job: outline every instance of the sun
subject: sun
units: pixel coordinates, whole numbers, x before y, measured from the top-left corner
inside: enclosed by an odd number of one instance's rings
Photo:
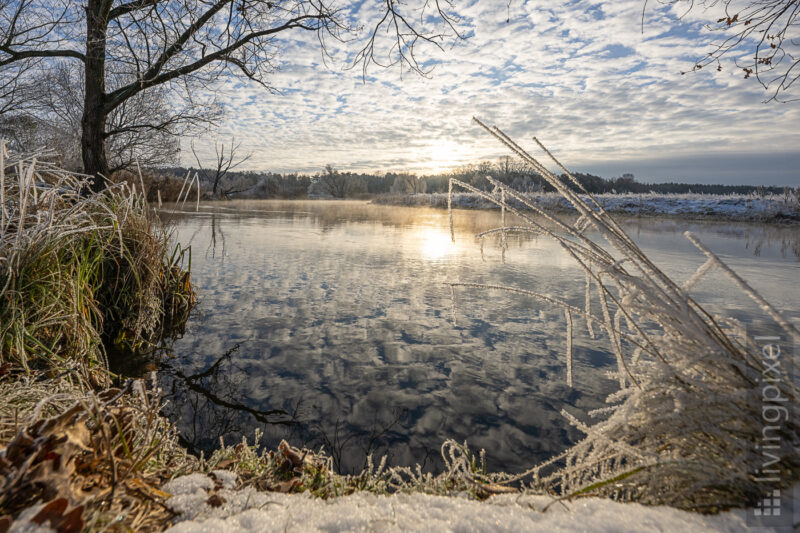
[[[442,173],[460,165],[464,158],[463,148],[458,144],[451,141],[439,141],[429,146],[428,151],[428,160],[426,166],[435,174]]]

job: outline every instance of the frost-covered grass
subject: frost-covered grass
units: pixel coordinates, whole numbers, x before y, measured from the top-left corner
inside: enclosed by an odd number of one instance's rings
[[[174,426],[160,415],[159,394],[146,390],[142,382],[127,382],[120,389],[109,388],[112,380],[105,357],[105,344],[112,343],[139,350],[185,319],[195,297],[187,273],[181,270],[181,252],[169,253],[168,236],[151,214],[141,194],[125,184],[113,185],[98,193],[89,193],[87,176],[66,172],[35,156],[9,155],[0,141],[0,531],[17,531],[19,515],[38,505],[30,519],[62,532],[106,529],[158,530],[171,514],[159,501],[158,485],[198,463],[178,445]]]
[[[593,196],[602,208],[609,213],[639,216],[676,216],[694,218],[709,218],[748,221],[773,221],[777,222],[800,221],[800,200],[795,189],[782,195],[770,194],[762,196],[751,195],[663,194],[652,193],[642,194],[600,194]],[[431,194],[385,195],[376,197],[372,203],[389,205],[424,206],[446,208],[448,204],[448,193],[433,193]],[[572,203],[559,192],[519,193],[528,203],[549,212],[577,212]],[[473,192],[459,192],[452,195],[452,207],[471,209],[486,209],[497,208],[496,204]],[[521,208],[522,204],[510,198],[511,204]],[[585,202],[590,198],[584,194],[577,194]]]
[[[0,377],[0,531],[19,531],[28,521],[51,526],[57,531],[105,530],[162,530],[172,513],[162,504],[167,495],[158,488],[172,477],[193,472],[200,468],[198,459],[189,455],[178,443],[177,433],[173,425],[159,414],[161,406],[158,394],[143,381],[130,381],[121,388],[110,388],[95,392],[63,377],[49,378],[40,373],[24,374],[14,371]]]
[[[800,332],[689,232],[686,236],[707,259],[691,278],[680,283],[669,278],[638,248],[595,197],[576,194],[544,166],[498,129],[479,124],[538,172],[573,206],[580,216],[574,223],[562,220],[501,183],[490,179],[495,189],[488,193],[451,178],[451,186],[465,189],[502,209],[502,227],[482,234],[533,233],[555,240],[586,273],[585,301],[581,307],[526,287],[492,286],[474,283],[452,283],[453,290],[459,287],[520,293],[563,310],[566,324],[565,357],[568,385],[572,374],[571,337],[576,324],[586,328],[592,337],[600,335],[616,356],[619,391],[608,398],[608,407],[595,413],[598,421],[579,421],[564,411],[563,415],[586,434],[586,438],[562,454],[518,476],[509,476],[508,482],[528,478],[529,488],[570,498],[589,494],[608,496],[622,500],[708,512],[755,503],[767,491],[790,486],[800,478],[800,428],[789,414],[798,401],[798,391],[792,380],[793,354],[785,353],[783,359],[766,355],[754,339],[744,334],[744,326],[731,318],[712,316],[690,296],[692,288],[712,270],[732,279],[732,289],[748,295],[784,332],[786,342],[800,342]],[[770,441],[770,467],[778,473],[767,481],[760,474],[765,458],[758,448]],[[769,424],[762,408],[768,404],[787,415]],[[770,388],[768,397],[763,384],[768,380]],[[580,184],[561,166],[576,186]]]
[[[179,322],[192,304],[194,296],[186,273],[181,270],[182,254],[178,248],[170,254],[168,237],[153,218],[142,195],[123,183],[109,187],[97,194],[88,194],[87,177],[61,170],[34,156],[9,156],[0,144],[0,365],[7,363],[28,370],[47,367],[60,371],[75,367],[83,379],[102,380],[107,368],[103,340],[137,348],[159,337],[170,323]]]

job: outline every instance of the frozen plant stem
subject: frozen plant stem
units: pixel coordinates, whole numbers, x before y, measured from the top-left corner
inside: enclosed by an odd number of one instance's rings
[[[538,233],[554,241],[585,272],[586,286],[582,310],[561,299],[518,287],[460,282],[449,285],[486,290],[501,290],[528,296],[562,309],[566,323],[567,385],[573,385],[573,316],[585,317],[589,336],[596,338],[592,322],[597,321],[606,332],[610,351],[616,355],[619,390],[608,397],[607,418],[589,426],[565,412],[565,416],[588,436],[565,452],[517,476],[516,481],[531,476],[535,488],[564,496],[594,494],[701,511],[753,503],[755,496],[773,488],[784,488],[798,481],[800,436],[797,425],[786,424],[776,429],[778,439],[787,445],[775,451],[773,466],[784,474],[772,487],[757,485],[751,474],[761,468],[760,456],[751,451],[761,437],[762,419],[757,384],[766,369],[753,339],[729,336],[727,318],[713,316],[690,296],[690,291],[715,267],[722,271],[793,339],[800,339],[798,331],[758,293],[691,234],[685,234],[708,258],[682,285],[670,279],[643,252],[577,179],[534,137],[536,144],[564,172],[565,178],[558,177],[496,127],[490,128],[475,118],[477,123],[524,161],[577,210],[579,216],[574,224],[541,209],[531,198],[490,177],[492,194],[455,179],[449,179],[448,198],[452,234],[452,195],[456,185],[501,208],[501,227],[478,235],[482,238],[498,231],[504,246],[506,234],[511,231],[506,222],[507,211],[522,221],[513,231]],[[775,383],[780,397],[797,403],[799,390],[790,382]],[[598,297],[602,317],[592,315],[591,297]]]

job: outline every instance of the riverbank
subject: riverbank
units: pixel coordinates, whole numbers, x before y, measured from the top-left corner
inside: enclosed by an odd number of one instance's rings
[[[378,529],[385,531],[530,531],[657,532],[665,528],[692,531],[738,532],[748,527],[752,509],[734,509],[711,515],[683,511],[670,507],[615,502],[606,498],[588,497],[560,500],[554,497],[515,491],[479,481],[480,477],[458,469],[436,478],[419,476],[416,484],[392,487],[386,482],[404,473],[375,470],[351,477],[338,476],[329,470],[330,459],[324,455],[285,446],[273,452],[261,452],[245,443],[221,448],[208,459],[193,457],[180,447],[171,424],[157,415],[158,399],[143,381],[132,382],[123,389],[109,389],[98,394],[79,390],[64,380],[38,380],[34,377],[17,380],[12,385],[0,378],[3,397],[0,422],[9,422],[8,409],[13,406],[26,428],[9,442],[11,426],[2,423],[0,465],[7,468],[10,460],[31,457],[25,435],[47,451],[47,456],[25,461],[30,471],[23,479],[41,485],[43,498],[28,501],[15,516],[0,516],[0,531],[166,531],[185,533],[210,531],[251,532],[282,531],[354,531]],[[783,508],[790,508],[800,486],[784,493]],[[92,426],[91,419],[105,420],[102,438]],[[14,496],[30,496],[31,487],[17,485]],[[134,462],[124,450],[125,439],[136,447]],[[50,413],[38,424],[32,423],[41,408]],[[122,421],[122,431],[115,431],[116,421]],[[767,533],[781,528],[762,528]]]
[[[652,353],[623,354],[619,343],[619,378],[626,397],[606,421],[586,429],[590,437],[564,454],[519,476],[487,472],[485,454],[449,440],[441,448],[445,469],[437,476],[409,466],[388,467],[381,461],[350,477],[336,474],[331,457],[320,451],[296,449],[283,442],[277,450],[263,450],[257,440],[221,446],[208,458],[190,456],[180,444],[173,424],[161,416],[162,399],[151,380],[126,380],[110,374],[104,362],[105,342],[125,343],[134,350],[164,334],[169,312],[180,322],[193,298],[188,274],[176,263],[157,224],[144,225],[148,207],[133,190],[113,190],[86,198],[67,193],[70,176],[40,172],[24,163],[25,171],[3,182],[2,298],[10,315],[2,317],[3,347],[0,381],[0,529],[16,531],[32,522],[62,531],[99,530],[160,530],[183,521],[183,528],[212,528],[221,512],[232,516],[224,528],[254,530],[287,527],[349,529],[365,526],[417,529],[496,528],[504,512],[513,498],[510,527],[550,527],[555,507],[591,505],[593,512],[560,516],[571,527],[593,520],[607,531],[628,523],[632,529],[676,523],[698,528],[738,529],[743,523],[742,511],[723,512],[753,502],[758,495],[748,474],[757,458],[743,455],[755,438],[755,406],[740,377],[753,378],[760,371],[742,358],[747,345],[722,346],[706,332],[712,327],[693,315],[684,291],[670,292],[679,305],[674,308],[649,305],[638,292],[628,297],[630,320],[659,320],[672,329],[654,339],[666,364],[654,367]],[[573,317],[633,339],[633,328],[623,330],[622,308],[608,307],[607,292],[600,292],[605,318],[574,307],[566,308],[570,333]],[[594,249],[595,268],[605,276],[617,276],[623,289],[629,281],[617,262]],[[642,515],[638,504],[620,507],[605,497],[721,514],[720,521],[657,506]],[[658,302],[666,289],[649,278],[637,277],[637,287]],[[645,262],[642,252],[613,234],[634,260]],[[685,362],[686,354],[708,354],[707,359]],[[737,427],[727,427],[731,409],[736,409]],[[270,522],[281,516],[272,507],[289,510],[285,521]],[[676,416],[660,411],[664,404],[676,406]],[[707,448],[709,427],[714,429],[714,448]],[[445,522],[455,513],[463,513],[463,522]],[[786,441],[791,443],[793,428],[785,428]],[[722,362],[735,362],[736,376]],[[152,238],[156,247],[137,248]],[[149,264],[152,275],[137,269]],[[792,455],[780,464],[792,467]],[[606,290],[598,273],[598,290]],[[638,391],[627,385],[644,383]]]
[[[594,196],[606,212],[617,215],[649,217],[678,217],[685,219],[729,220],[734,221],[780,223],[800,223],[800,200],[795,194],[755,196],[737,195],[672,194],[601,194]],[[449,196],[445,193],[419,194],[389,194],[375,197],[371,202],[380,205],[407,206],[420,206],[447,209]],[[532,205],[546,212],[563,213],[576,213],[574,206],[562,194],[554,193],[531,193],[523,195]],[[464,209],[497,209],[497,205],[473,192],[459,192],[452,195],[452,207]],[[584,200],[589,197],[579,195]]]
[[[160,415],[161,404],[157,392],[148,389],[142,381],[123,380],[109,372],[106,354],[109,346],[132,352],[145,351],[180,329],[195,301],[183,250],[171,247],[168,235],[141,195],[125,184],[113,185],[98,193],[89,193],[87,176],[67,172],[35,157],[11,158],[0,143],[0,358],[0,531],[17,530],[17,518],[33,505],[41,504],[34,521],[64,532],[106,528],[161,529],[164,514],[171,515],[153,496],[161,484],[179,472],[191,471],[197,461],[178,445],[174,426]]]

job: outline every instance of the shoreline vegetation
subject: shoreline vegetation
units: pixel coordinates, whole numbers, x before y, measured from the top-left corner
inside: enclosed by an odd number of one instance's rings
[[[749,195],[735,194],[706,194],[684,193],[665,194],[653,193],[606,193],[593,195],[605,212],[617,215],[639,217],[679,217],[683,219],[710,220],[722,220],[786,224],[800,223],[800,198],[795,191],[788,191],[784,194]],[[392,194],[376,196],[371,203],[392,206],[415,206],[448,209],[448,193],[418,193],[414,194]],[[563,196],[558,192],[547,193],[540,192],[522,194],[526,201],[549,213],[559,214],[563,213],[576,214],[578,210]],[[452,195],[452,207],[463,209],[500,209],[497,205],[472,192],[459,192]],[[516,207],[522,207],[522,202],[509,200]],[[590,197],[579,193],[581,200],[588,201]]]
[[[238,200],[261,199],[286,200],[342,199],[367,200],[378,205],[447,208],[449,181],[455,179],[480,190],[491,188],[490,181],[498,182],[524,195],[528,201],[551,213],[576,213],[575,207],[540,173],[506,156],[494,162],[484,161],[463,166],[445,174],[420,176],[401,172],[369,174],[340,171],[328,166],[324,172],[313,174],[283,174],[247,171],[231,171],[218,178],[202,169],[176,167],[149,171],[144,174],[144,183],[150,203],[161,202],[195,203],[201,200]],[[665,183],[651,184],[638,182],[631,174],[609,179],[589,174],[571,173],[562,168],[563,174],[555,177],[566,188],[586,198],[584,193],[593,195],[607,212],[624,216],[647,217],[664,217],[792,224],[800,222],[800,187],[791,187]],[[453,195],[454,206],[466,209],[493,209],[498,207],[471,192],[458,192]],[[119,173],[131,184],[138,184],[140,178],[128,171]]]
[[[98,194],[88,194],[87,176],[66,172],[48,163],[42,155],[26,157],[10,156],[0,143],[0,195],[2,199],[0,242],[0,495],[0,531],[8,530],[17,514],[39,501],[40,509],[33,522],[47,523],[59,531],[80,531],[85,526],[102,527],[129,509],[139,513],[119,521],[121,525],[149,528],[163,514],[153,502],[136,496],[137,491],[153,491],[177,464],[188,464],[171,423],[159,416],[160,404],[141,382],[123,381],[108,370],[107,345],[134,351],[146,351],[158,341],[179,331],[194,303],[195,294],[183,263],[191,260],[180,248],[170,249],[169,236],[150,213],[141,195],[124,183],[113,185]]]
[[[577,214],[573,204],[547,182],[501,179],[496,179],[490,174],[478,177],[475,171],[457,173],[451,178],[419,178],[406,174],[367,177],[384,185],[380,188],[363,186],[348,188],[348,183],[367,179],[362,176],[336,173],[314,176],[272,175],[248,180],[240,176],[234,182],[238,188],[234,194],[213,196],[209,191],[210,184],[189,170],[182,180],[167,174],[160,175],[146,174],[142,185],[148,193],[150,203],[172,202],[184,205],[198,205],[201,200],[362,200],[377,205],[447,209],[449,200],[454,207],[464,209],[498,209],[496,205],[477,194],[468,191],[451,193],[440,182],[454,179],[480,190],[487,190],[492,182],[512,188],[533,205],[549,213],[558,214]],[[585,201],[590,193],[606,212],[627,217],[676,218],[695,220],[720,220],[777,224],[800,224],[800,188],[725,186],[708,186],[700,192],[681,192],[692,188],[678,184],[657,190],[647,190],[645,185],[630,181],[627,192],[617,192],[607,184],[585,188],[586,175],[580,175],[571,183],[565,174],[557,179]],[[132,173],[120,173],[132,187],[140,181]],[[515,200],[509,200],[519,208],[522,204]],[[536,173],[536,180],[543,180],[540,174]]]
[[[277,450],[261,450],[257,432],[253,441],[221,446],[209,457],[194,457],[179,445],[175,426],[160,415],[162,402],[154,379],[127,379],[109,372],[105,352],[111,344],[142,353],[161,339],[180,332],[196,300],[190,277],[190,251],[170,247],[169,237],[142,193],[147,188],[140,174],[98,193],[86,194],[85,177],[58,169],[40,158],[9,156],[0,144],[0,194],[2,198],[0,272],[0,533],[36,523],[57,530],[159,531],[206,511],[243,509],[225,501],[228,489],[302,493],[325,499],[354,493],[454,495],[480,500],[503,494],[538,494],[552,496],[552,502],[595,496],[709,513],[755,504],[764,488],[788,488],[800,479],[798,428],[792,420],[777,430],[783,444],[775,466],[784,474],[777,483],[760,486],[754,478],[760,456],[753,452],[760,436],[760,404],[755,384],[766,369],[752,342],[731,337],[726,328],[733,322],[709,316],[688,294],[693,284],[714,268],[731,275],[742,291],[758,297],[713,254],[698,244],[708,261],[685,285],[678,285],[652,265],[592,195],[573,192],[500,133],[489,131],[538,170],[581,216],[567,224],[499,181],[491,194],[453,178],[448,185],[467,189],[473,196],[445,195],[446,207],[460,207],[478,198],[503,210],[503,225],[494,233],[535,232],[557,240],[587,271],[586,306],[578,308],[522,288],[454,283],[453,290],[505,290],[530,295],[564,309],[567,332],[565,364],[571,377],[571,328],[584,326],[604,337],[617,357],[620,388],[596,424],[571,419],[588,437],[566,452],[519,475],[486,472],[484,451],[474,453],[466,443],[443,442],[444,473],[434,475],[412,466],[386,467],[385,458],[356,475],[336,475],[332,459],[321,450],[300,450],[283,441]],[[169,493],[178,479],[198,479],[202,489],[190,508],[184,495]],[[777,383],[779,394],[796,405],[798,392],[790,382]],[[590,225],[611,243],[611,251],[583,236]],[[538,226],[528,211],[547,216],[559,231]],[[780,323],[782,318],[760,302],[762,309]],[[790,337],[798,334],[789,324],[782,324]],[[522,225],[505,224],[512,213]]]

